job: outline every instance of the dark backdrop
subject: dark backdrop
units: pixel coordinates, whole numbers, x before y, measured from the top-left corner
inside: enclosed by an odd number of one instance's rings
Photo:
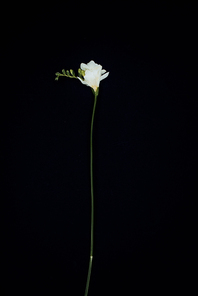
[[[7,86],[6,106],[2,110],[2,148],[1,159],[3,164],[2,189],[7,203],[4,228],[6,237],[5,268],[7,296],[13,289],[23,295],[83,295],[85,286],[89,257],[90,213],[89,146],[90,123],[93,101],[92,90],[75,79],[63,78],[55,82],[55,72],[71,68],[76,71],[82,62],[87,63],[92,59],[110,72],[110,76],[101,82],[94,127],[95,245],[93,267],[89,295],[107,295],[115,293],[137,295],[147,292],[157,295],[170,290],[175,293],[191,288],[195,283],[194,267],[195,257],[195,186],[196,180],[195,163],[197,152],[195,145],[197,135],[195,119],[196,115],[197,86],[196,63],[195,5],[169,4],[160,0],[160,4],[136,5],[114,4],[110,6],[99,3],[97,7],[87,3],[62,6],[55,4],[41,8],[28,5],[8,8],[9,32],[5,59],[9,73],[6,78]]]

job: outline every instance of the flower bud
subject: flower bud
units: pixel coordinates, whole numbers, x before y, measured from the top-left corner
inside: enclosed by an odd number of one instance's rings
[[[72,76],[75,76],[75,74],[73,70],[71,69],[70,68],[70,72]]]
[[[84,77],[85,73],[85,71],[84,71],[79,68],[78,70],[78,74],[83,77]]]

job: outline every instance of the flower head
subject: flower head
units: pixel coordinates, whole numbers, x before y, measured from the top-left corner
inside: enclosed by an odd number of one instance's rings
[[[87,64],[81,63],[80,68],[81,66],[81,73],[85,74],[83,76],[84,80],[79,77],[77,77],[82,83],[86,85],[91,87],[96,92],[97,88],[98,89],[100,81],[106,78],[109,74],[109,72],[105,73],[107,71],[103,69],[102,70],[102,66],[98,64],[97,64],[92,60]]]

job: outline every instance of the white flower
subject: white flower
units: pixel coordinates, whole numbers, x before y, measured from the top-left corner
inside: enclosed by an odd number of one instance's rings
[[[102,70],[102,66],[98,64],[97,64],[92,60],[87,64],[81,63],[81,65],[80,66],[82,71],[84,71],[84,80],[83,80],[79,77],[77,77],[82,83],[94,89],[95,92],[99,86],[100,81],[106,78],[109,74],[109,72],[105,73],[107,71],[103,69]],[[103,74],[105,75],[102,75]]]

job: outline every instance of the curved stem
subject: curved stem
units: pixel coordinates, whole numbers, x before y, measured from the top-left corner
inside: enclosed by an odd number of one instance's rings
[[[90,252],[89,265],[87,279],[86,285],[85,292],[84,296],[87,296],[88,294],[90,279],[92,267],[93,255],[93,243],[94,225],[94,199],[93,180],[93,139],[93,126],[95,111],[97,101],[97,97],[98,93],[95,92],[94,95],[94,104],[93,109],[91,122],[90,141],[90,172],[91,190],[91,229],[90,236],[91,234],[90,241]]]

